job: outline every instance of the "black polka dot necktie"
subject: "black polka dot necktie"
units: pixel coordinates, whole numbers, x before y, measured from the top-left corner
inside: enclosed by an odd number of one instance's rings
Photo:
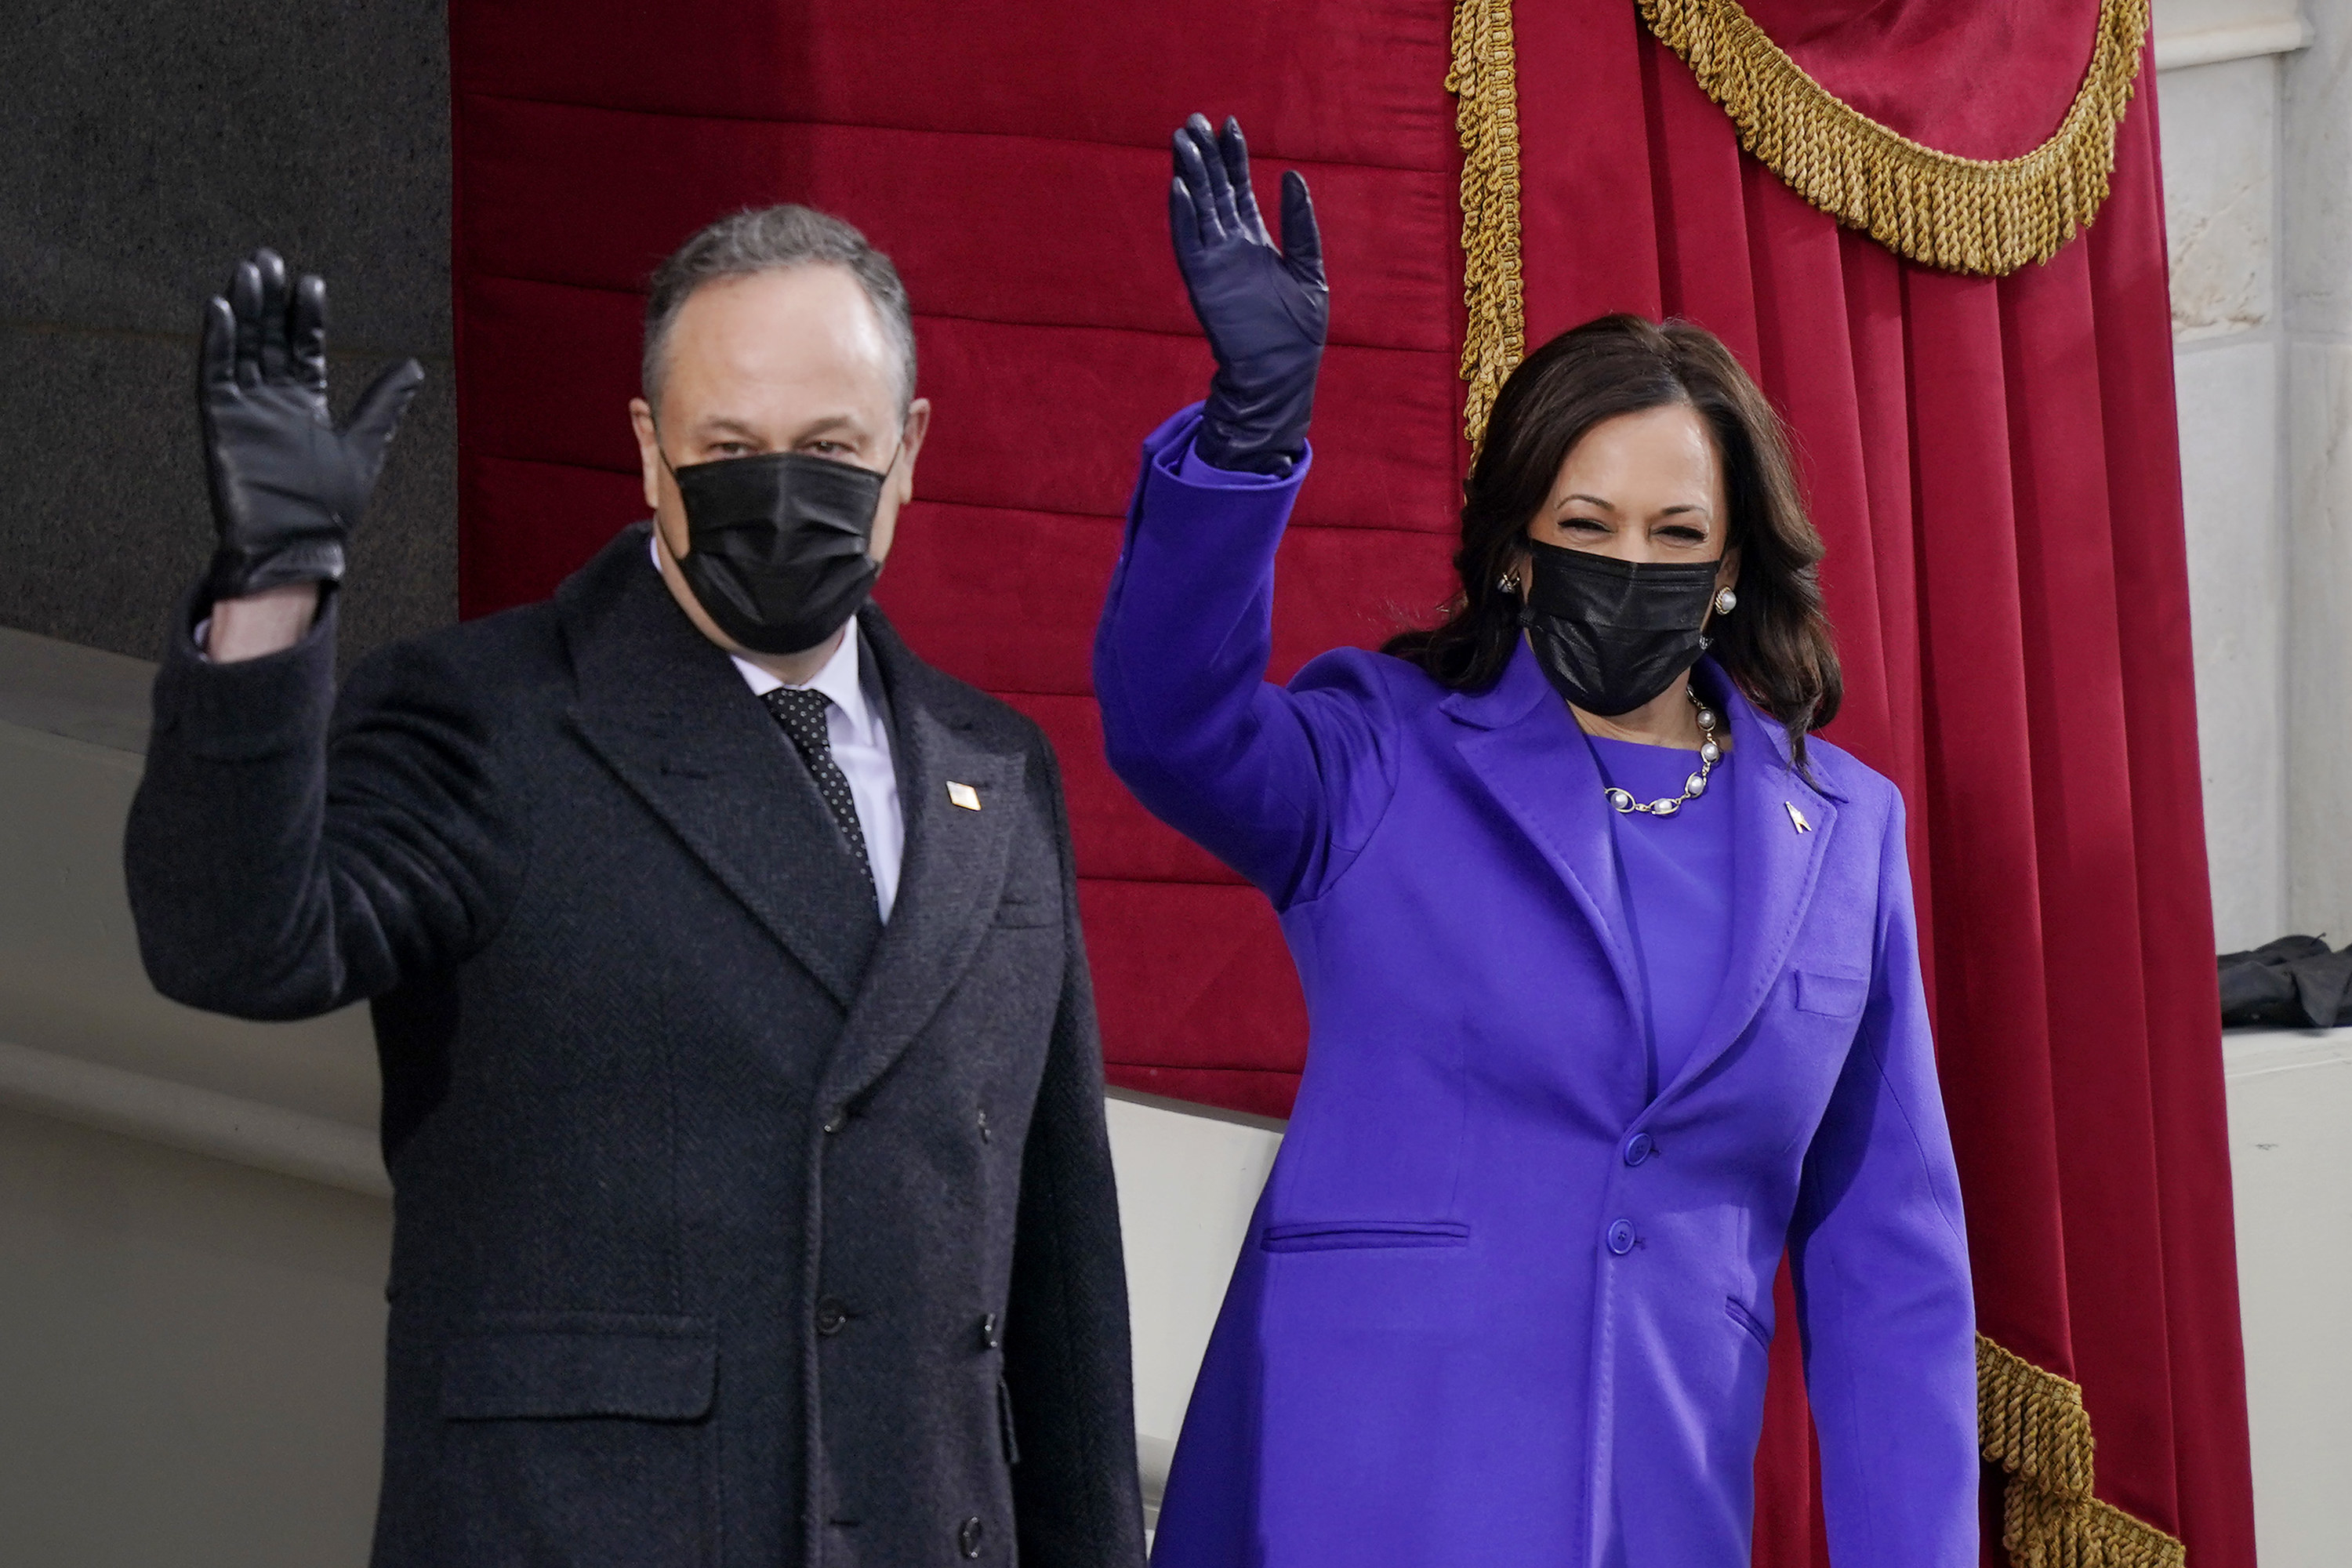
[[[834,756],[826,721],[832,700],[823,692],[807,689],[777,688],[763,694],[762,700],[803,758],[863,872],[872,880],[872,868],[848,781]]]

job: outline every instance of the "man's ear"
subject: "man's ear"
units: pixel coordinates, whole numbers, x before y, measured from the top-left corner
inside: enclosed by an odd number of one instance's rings
[[[628,409],[640,456],[644,500],[649,510],[658,512],[660,501],[661,455],[652,410],[644,397],[630,399]]]
[[[929,428],[931,408],[927,399],[916,398],[909,405],[902,426],[901,454],[897,468],[896,482],[898,488],[898,500],[901,505],[912,499],[915,466]]]

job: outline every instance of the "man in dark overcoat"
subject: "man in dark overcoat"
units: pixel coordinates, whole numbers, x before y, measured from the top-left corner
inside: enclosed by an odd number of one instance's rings
[[[868,600],[927,429],[905,293],[888,262],[838,220],[792,206],[735,215],[698,235],[657,273],[648,309],[644,397],[632,404],[654,521],[626,530],[546,602],[401,643],[362,661],[338,697],[332,658],[343,544],[420,373],[412,362],[380,379],[341,426],[327,413],[323,285],[258,252],[207,309],[200,394],[220,547],[162,663],[147,768],[127,836],[128,879],[149,973],[168,996],[236,1016],[283,1020],[372,1002],[383,1077],[383,1146],[394,1187],[384,1467],[373,1561],[383,1567],[527,1564],[1139,1565],[1141,1547],[1121,1250],[1065,805],[1051,749],[1031,721],[919,660]]]

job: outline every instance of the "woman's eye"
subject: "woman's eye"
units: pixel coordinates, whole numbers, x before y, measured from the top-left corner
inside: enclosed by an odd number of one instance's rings
[[[1659,531],[1659,536],[1675,543],[1688,545],[1703,545],[1706,541],[1706,535],[1704,530],[1685,526],[1671,526]]]
[[[1607,525],[1592,518],[1572,516],[1560,521],[1559,526],[1567,531],[1594,534],[1605,533],[1609,531]]]

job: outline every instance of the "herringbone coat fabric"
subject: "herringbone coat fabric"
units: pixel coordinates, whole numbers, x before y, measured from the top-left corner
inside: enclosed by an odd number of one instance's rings
[[[1051,750],[1029,721],[917,660],[872,608],[858,620],[888,700],[906,825],[905,873],[888,926],[798,755],[718,648],[696,633],[649,564],[640,524],[541,604],[402,643],[363,662],[335,700],[331,607],[302,645],[268,659],[213,667],[178,638],[157,679],[154,731],[125,854],[143,954],[158,989],[190,1005],[253,1018],[295,1018],[371,1000],[384,1078],[383,1143],[395,1194],[379,1568],[475,1564],[1125,1564],[1141,1562],[1124,1284],[1096,1037],[1063,801]],[[950,802],[950,781],[977,792],[978,811]]]

